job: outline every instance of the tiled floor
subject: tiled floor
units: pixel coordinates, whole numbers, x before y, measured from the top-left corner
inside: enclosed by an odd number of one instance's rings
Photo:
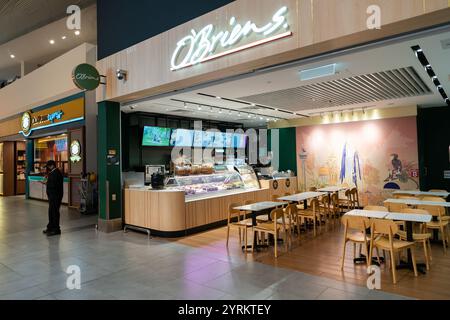
[[[21,197],[0,198],[0,299],[201,299],[394,299],[406,299],[406,297],[398,296],[299,272],[275,267],[248,260],[237,251],[235,255],[215,252],[161,239],[148,239],[146,235],[132,232],[107,234],[98,233],[95,229],[96,216],[81,216],[64,208],[62,212],[62,236],[48,238],[41,234],[47,219],[47,203],[25,200]],[[78,265],[81,270],[81,290],[69,290],[66,286],[68,276],[65,272],[69,265]]]

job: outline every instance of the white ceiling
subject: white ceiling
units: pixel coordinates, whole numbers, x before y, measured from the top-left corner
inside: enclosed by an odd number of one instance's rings
[[[263,120],[259,116],[249,119],[244,109],[251,106],[215,98],[220,97],[251,102],[252,98],[242,98],[251,96],[264,94],[269,97],[276,94],[276,91],[296,88],[296,90],[304,86],[321,84],[321,83],[396,69],[413,67],[426,85],[431,89],[431,93],[410,97],[395,99],[374,99],[369,102],[339,105],[305,103],[305,99],[296,99],[294,95],[277,101],[282,101],[284,105],[266,105],[308,116],[316,115],[321,112],[327,112],[368,108],[381,108],[410,105],[429,106],[443,106],[445,103],[411,49],[415,45],[420,45],[425,53],[447,94],[450,95],[450,49],[444,49],[442,41],[448,41],[450,37],[450,29],[446,28],[411,36],[402,40],[398,39],[342,53],[331,55],[308,62],[292,63],[288,65],[267,70],[244,76],[231,80],[189,89],[177,93],[152,98],[123,106],[123,112],[133,112],[140,111],[209,119],[243,123],[249,126],[261,125],[266,122],[266,117],[277,117],[285,119],[297,118],[301,116],[267,109],[254,110],[250,112],[263,115]],[[299,71],[326,65],[336,63],[337,73],[333,76],[325,77],[308,81],[301,81],[299,77]],[[197,105],[209,105],[233,110],[219,113],[217,108],[212,110],[208,107],[202,107],[200,111]],[[187,105],[187,113],[183,103],[174,100],[188,101],[193,103]],[[214,97],[206,97],[198,94],[206,94]],[[335,95],[330,94],[330,100]]]
[[[21,71],[21,61],[25,61],[26,70],[29,72],[35,69],[39,65],[43,65],[85,42],[95,44],[97,43],[97,25],[96,4],[81,11],[81,31],[79,36],[75,35],[73,30],[68,30],[66,24],[66,18],[61,19],[1,45],[0,46],[0,80],[7,80],[20,75]],[[49,40],[54,40],[55,44],[50,44]],[[11,53],[16,57],[11,59]],[[63,35],[66,39],[62,40]]]

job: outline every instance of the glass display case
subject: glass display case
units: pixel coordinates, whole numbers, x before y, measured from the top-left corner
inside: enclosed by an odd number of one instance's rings
[[[248,189],[244,183],[239,173],[234,171],[227,171],[224,172],[206,175],[186,176],[176,176],[167,179],[166,185],[166,189],[171,190],[184,191],[187,197],[193,197],[225,192],[226,193],[233,190],[244,190]]]
[[[255,188],[259,189],[260,188],[260,184],[257,176],[254,170],[251,166],[247,165],[239,165],[241,166],[236,166],[235,168],[239,173],[245,186],[245,188],[249,189],[250,188]]]

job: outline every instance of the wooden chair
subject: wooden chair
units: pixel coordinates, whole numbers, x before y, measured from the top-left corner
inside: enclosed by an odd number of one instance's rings
[[[373,206],[369,205],[369,206],[364,207],[364,210],[372,211],[389,212],[388,208],[384,206]]]
[[[283,209],[277,208],[270,213],[271,221],[266,222],[258,224],[253,229],[254,235],[255,237],[257,232],[261,232],[273,235],[274,239],[274,250],[275,258],[279,257],[278,256],[277,241],[280,231],[280,227],[282,229],[284,234],[284,239],[285,249],[287,252],[287,232],[285,220],[285,215]],[[254,246],[252,250],[254,252]]]
[[[420,198],[422,199],[420,200],[427,201],[441,202],[445,202],[447,201],[443,198],[435,196],[424,196]],[[443,209],[444,215],[441,216],[441,221],[450,221],[450,216],[445,212],[449,210]],[[446,192],[445,190],[442,191]]]
[[[357,209],[361,207],[359,197],[359,192],[357,188],[356,187],[352,189],[352,199],[354,203],[353,204],[353,208],[356,209]]]
[[[411,254],[414,271],[414,275],[418,277],[415,255],[415,243],[401,240],[395,238],[398,231],[398,225],[394,223],[395,222],[391,220],[371,219],[371,235],[370,240],[369,261],[371,261],[374,248],[385,250],[390,252],[391,266],[393,278],[393,283],[397,284],[396,267],[396,262],[395,260],[396,254],[404,250],[410,250]],[[377,234],[377,238],[375,238],[375,234]]]
[[[341,271],[344,267],[345,256],[346,250],[346,246],[348,242],[352,242],[354,250],[354,258],[356,255],[356,245],[359,244],[365,247],[368,252],[370,238],[365,231],[370,227],[370,219],[363,217],[352,216],[344,215],[341,220],[345,228],[344,235],[344,241],[342,258],[341,263]],[[367,252],[366,257],[366,261],[368,267],[369,265],[369,253]]]
[[[430,240],[432,235],[429,233],[413,233],[413,240],[415,243],[419,243],[423,245],[426,263],[426,267],[428,271],[430,268],[430,261],[432,260],[431,251],[431,245]],[[421,209],[412,209],[408,208],[402,210],[401,213],[412,214],[430,214],[426,211]],[[407,235],[406,231],[401,231],[400,229],[397,233],[399,236],[401,240],[407,240]],[[424,228],[420,229],[424,230]]]
[[[305,210],[301,210],[297,213],[304,222],[305,220],[305,226],[307,221],[312,221],[313,223],[313,232],[314,238],[317,234],[317,230],[316,232],[317,226],[317,222],[319,222],[321,217],[320,205],[318,199],[313,199],[310,204],[309,208]]]
[[[335,216],[337,218],[341,216],[341,213],[338,200],[338,195],[337,193],[333,193],[330,197],[330,211],[334,217]]]
[[[448,238],[448,228],[449,220],[442,219],[445,215],[445,207],[429,205],[419,205],[417,209],[421,209],[425,210],[434,217],[437,218],[437,221],[433,221],[426,223],[425,228],[433,230],[439,230],[441,234],[443,244],[444,252],[446,252],[446,247],[448,244],[449,239]]]
[[[317,191],[317,187],[310,187],[309,190],[309,192],[316,192]]]
[[[227,237],[226,246],[228,247],[229,242],[230,228],[234,227],[239,229],[239,243],[242,244],[242,238],[241,231],[245,232],[244,233],[244,246],[245,252],[247,249],[247,237],[248,231],[247,233],[248,228],[253,228],[252,219],[245,219],[245,213],[239,210],[233,209],[241,205],[238,203],[233,203],[229,205],[228,213],[227,226]],[[237,219],[237,222],[232,220]]]
[[[352,190],[349,189],[345,191],[345,197],[347,198],[338,198],[338,202],[340,210],[341,213],[351,211],[353,208],[353,203],[354,203],[352,199]],[[345,211],[345,206],[347,209],[347,211]]]
[[[290,240],[292,243],[292,235],[295,230],[297,230],[298,235],[298,239],[300,239],[301,229],[301,219],[297,206],[293,204],[289,204],[284,211],[285,213],[285,219],[286,227],[289,231]]]

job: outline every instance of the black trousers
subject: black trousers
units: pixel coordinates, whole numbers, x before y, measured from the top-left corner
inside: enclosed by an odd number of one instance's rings
[[[48,196],[49,204],[48,214],[49,218],[49,222],[47,226],[47,230],[52,231],[60,231],[60,208],[62,200],[62,197],[58,196]]]

